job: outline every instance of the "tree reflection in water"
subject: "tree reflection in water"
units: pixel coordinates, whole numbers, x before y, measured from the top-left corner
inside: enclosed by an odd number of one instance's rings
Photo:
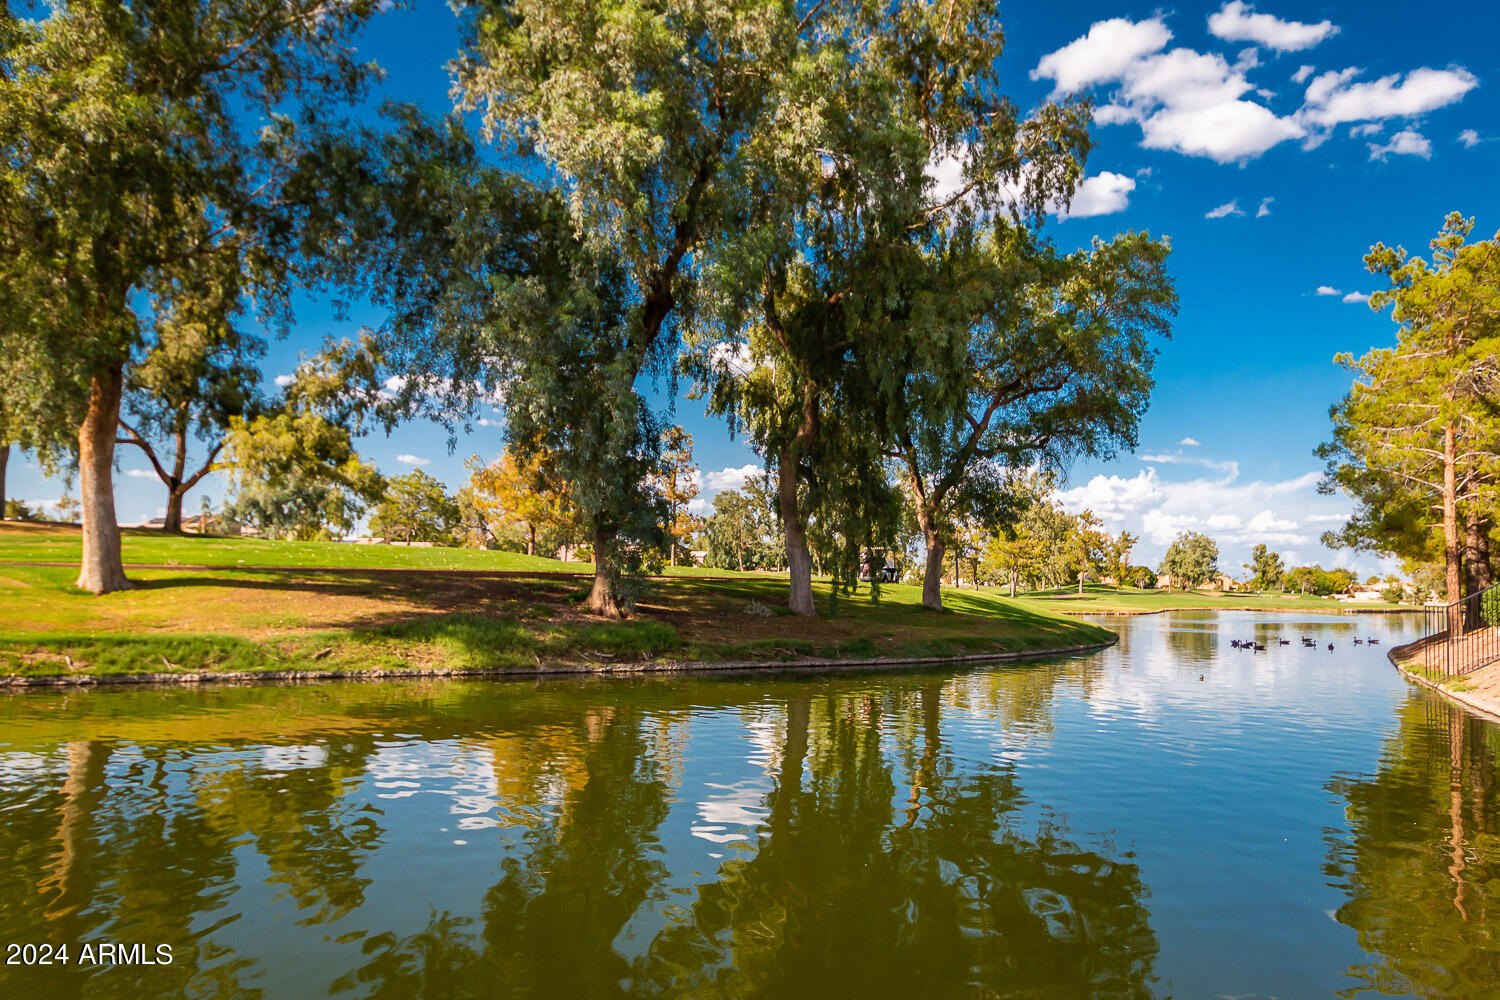
[[[1419,995],[1425,997],[1493,997],[1500,981],[1500,943],[1494,930],[1500,914],[1500,883],[1495,880],[1500,859],[1500,825],[1497,821],[1497,762],[1500,758],[1500,729],[1427,694],[1409,699],[1402,708],[1399,729],[1386,746],[1378,773],[1370,779],[1336,779],[1330,787],[1346,799],[1349,832],[1334,839],[1328,874],[1340,879],[1349,899],[1337,912],[1337,919],[1355,930],[1370,960],[1347,971],[1356,984],[1342,994]]]
[[[105,700],[93,723],[39,716],[26,747],[10,742],[1,757],[0,811],[0,938],[171,942],[172,966],[26,970],[24,995],[245,997],[276,996],[426,997],[1151,996],[1157,948],[1138,868],[1105,843],[1082,847],[1058,820],[1038,820],[999,744],[954,748],[944,725],[982,717],[1010,748],[1051,737],[1054,689],[1061,678],[1086,687],[1092,660],[1051,667],[932,675],[659,685],[337,687],[195,693],[196,715],[143,691]],[[494,850],[464,855],[478,903],[454,906],[465,885],[415,886],[408,899],[431,899],[426,917],[384,910],[379,888],[430,859],[399,854],[440,810],[432,797],[396,799],[377,793],[382,755],[409,749],[428,763],[409,783],[446,794],[459,763],[483,761]],[[676,824],[694,726],[710,715],[723,734],[757,739],[766,781],[744,844],[706,873],[686,874],[706,853]],[[48,742],[48,734],[84,729],[109,738]],[[434,859],[457,857],[443,842],[425,842]],[[272,723],[282,739],[270,745],[255,737]],[[0,995],[22,981],[0,968]]]

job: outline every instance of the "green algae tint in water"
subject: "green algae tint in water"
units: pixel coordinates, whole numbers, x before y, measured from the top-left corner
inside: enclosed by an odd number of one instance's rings
[[[68,946],[68,964],[0,964],[0,997],[998,997],[1500,996],[1498,730],[1404,684],[1382,654],[1404,635],[1400,619],[1184,614],[1112,621],[1123,641],[1104,653],[1036,664],[935,672],[569,683],[455,683],[31,692],[0,699],[0,939],[24,963],[23,945]],[[1263,654],[1231,649],[1230,638],[1271,640]],[[97,964],[102,943],[122,946],[129,961]],[[167,946],[171,965],[139,963]]]

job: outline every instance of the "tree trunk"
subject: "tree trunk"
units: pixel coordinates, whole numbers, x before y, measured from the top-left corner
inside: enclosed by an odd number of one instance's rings
[[[736,551],[738,568],[739,572],[744,572],[743,555],[743,548],[737,548]]]
[[[1457,510],[1456,457],[1456,435],[1454,426],[1450,423],[1444,430],[1444,456],[1442,502],[1443,516],[1444,556],[1446,575],[1447,600],[1449,604],[1449,636],[1459,636],[1463,631],[1460,601],[1462,597],[1462,563]]]
[[[1469,595],[1476,594],[1492,585],[1493,577],[1490,562],[1489,544],[1484,522],[1477,515],[1466,519],[1464,538],[1464,569]]]
[[[931,519],[924,510],[918,508],[919,520],[926,548],[926,558],[922,602],[925,607],[939,611],[943,609],[941,592],[945,546]]]
[[[168,482],[169,496],[163,527],[164,532],[182,533],[182,510],[187,488],[184,483],[187,453],[187,427],[186,416],[182,415],[175,433],[175,453],[171,477]]]
[[[615,532],[597,526],[593,533],[593,554],[595,570],[594,582],[588,600],[589,611],[614,620],[624,617],[618,602],[618,597],[609,570],[614,558]]]
[[[94,377],[91,383],[88,409],[79,433],[79,462],[82,508],[82,557],[77,587],[101,595],[129,587],[123,568],[120,532],[116,517],[112,480],[112,471],[122,390],[122,368],[116,366]]]
[[[1085,573],[1081,570],[1078,575],[1078,594],[1081,596],[1084,592],[1084,585]]]
[[[163,525],[163,531],[171,533],[182,533],[182,516],[183,504],[186,491],[179,486],[170,487],[168,502]]]
[[[528,521],[527,530],[528,528],[527,545],[527,556],[535,556],[535,540],[536,534],[534,525]]]
[[[6,471],[11,448],[10,442],[0,443],[0,520],[4,520],[6,516],[6,494],[5,490],[6,480]]]
[[[782,455],[778,465],[778,489],[788,561],[789,581],[789,607],[796,615],[813,616],[816,612],[811,585],[811,558],[807,547],[797,500],[796,458],[790,452]]]
[[[1017,578],[1018,574],[1016,570],[1011,568],[1009,578],[1009,596],[1015,599],[1017,590]]]

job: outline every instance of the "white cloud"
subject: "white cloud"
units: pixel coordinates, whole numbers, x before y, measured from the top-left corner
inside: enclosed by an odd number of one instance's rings
[[[1326,285],[1321,285],[1317,287],[1315,294],[1319,296],[1339,296],[1341,293],[1340,289]]]
[[[1208,28],[1211,34],[1226,41],[1237,42],[1244,41],[1253,42],[1283,52],[1299,51],[1313,47],[1339,31],[1338,27],[1326,20],[1313,24],[1281,20],[1269,14],[1255,13],[1252,5],[1233,0],[1208,18]]]
[[[1128,530],[1141,536],[1146,546],[1159,553],[1179,532],[1193,530],[1209,533],[1221,546],[1221,564],[1231,566],[1248,557],[1248,547],[1261,543],[1276,545],[1316,545],[1318,530],[1303,525],[1344,519],[1326,509],[1335,500],[1318,496],[1315,488],[1322,474],[1314,471],[1288,480],[1239,482],[1236,472],[1222,478],[1170,482],[1162,479],[1156,469],[1148,468],[1131,477],[1096,475],[1087,484],[1063,491],[1059,497],[1068,511],[1091,509],[1114,530]],[[1137,558],[1148,562],[1152,555],[1144,550]],[[1237,462],[1217,463],[1237,470]]]
[[[1384,160],[1390,155],[1415,155],[1429,160],[1431,156],[1431,142],[1418,132],[1408,129],[1392,134],[1390,142],[1384,145],[1369,144],[1370,160]]]
[[[1237,199],[1218,206],[1205,213],[1205,219],[1215,219],[1222,218],[1233,215],[1240,216],[1246,214],[1237,206]]]
[[[1244,75],[1260,63],[1255,49],[1245,49],[1233,65],[1217,53],[1204,54],[1184,47],[1161,52],[1172,36],[1159,17],[1138,23],[1119,18],[1094,24],[1087,35],[1044,57],[1031,75],[1054,79],[1058,93],[1104,83],[1118,84],[1113,103],[1100,107],[1094,116],[1100,124],[1136,123],[1141,127],[1143,147],[1176,151],[1226,162],[1253,158],[1281,141],[1304,137],[1305,128],[1293,120],[1280,118],[1263,106],[1242,98],[1254,89]]]
[[[1065,218],[1084,218],[1110,214],[1121,211],[1128,207],[1130,195],[1136,187],[1136,181],[1132,178],[1116,173],[1105,171],[1095,175],[1085,177],[1074,194],[1071,204],[1059,214]]]
[[[1233,100],[1192,108],[1168,108],[1152,115],[1142,123],[1144,147],[1178,152],[1188,155],[1201,156],[1225,163],[1254,159],[1281,142],[1305,137],[1305,129],[1292,120],[1279,117],[1262,105],[1242,100]]]
[[[1182,447],[1196,447],[1200,445],[1201,442],[1190,436],[1182,439],[1178,444]]]
[[[1301,66],[1291,79],[1306,86],[1303,108],[1283,117],[1255,99],[1270,100],[1270,92],[1249,82],[1248,74],[1261,66],[1257,48],[1242,49],[1232,64],[1223,54],[1167,47],[1173,36],[1160,15],[1139,22],[1120,17],[1092,24],[1087,34],[1042,57],[1030,75],[1053,80],[1055,94],[1093,87],[1106,90],[1094,119],[1101,125],[1136,124],[1141,130],[1141,146],[1209,158],[1221,163],[1249,161],[1287,140],[1302,140],[1305,149],[1315,148],[1340,124],[1419,115],[1459,100],[1478,83],[1476,76],[1460,66],[1442,70],[1423,68],[1373,81],[1357,81],[1358,68],[1314,74],[1312,65]],[[1254,41],[1280,51],[1293,51],[1314,44],[1338,30],[1328,21],[1310,24],[1280,20],[1243,3],[1230,2],[1210,19],[1220,39]]]
[[[1238,463],[1231,460],[1217,461],[1202,457],[1187,455],[1179,451],[1174,453],[1144,454],[1138,456],[1141,461],[1146,463],[1200,466],[1227,474],[1230,479],[1237,477],[1239,469]]]
[[[291,374],[282,374],[275,376],[273,381],[276,386],[284,388],[292,384],[295,380],[295,376]]]
[[[1403,80],[1400,74],[1392,74],[1374,81],[1352,82],[1360,71],[1354,68],[1326,72],[1312,79],[1307,88],[1304,108],[1296,116],[1304,122],[1329,128],[1345,123],[1396,117],[1413,117],[1458,101],[1478,84],[1477,78],[1464,68],[1457,67],[1443,70],[1423,68],[1408,72]]]
[[[1464,129],[1456,139],[1467,148],[1472,148],[1483,141],[1475,129]]]
[[[1365,138],[1380,133],[1384,127],[1384,123],[1380,122],[1374,122],[1351,126],[1348,133],[1351,138]]]
[[[1262,218],[1271,214],[1270,204],[1274,201],[1274,197],[1269,196],[1262,199],[1257,208],[1255,215],[1256,218]]]
[[[152,470],[130,469],[125,471],[125,475],[130,478],[151,479],[158,479],[157,475]]]
[[[702,474],[701,484],[706,489],[716,492],[723,490],[741,488],[747,480],[761,475],[763,469],[757,464],[748,464],[738,467],[727,467],[717,471],[710,471]]]
[[[1346,303],[1367,303],[1370,297],[1368,294],[1357,291],[1351,291],[1342,297],[1342,301]]]
[[[395,461],[404,464],[418,467],[430,464],[430,460],[425,458],[409,454],[400,454],[395,457]]]
[[[1173,36],[1158,16],[1142,23],[1119,18],[1094,23],[1086,35],[1043,57],[1030,75],[1033,81],[1044,77],[1054,80],[1054,95],[1073,92],[1096,84],[1119,79],[1129,67],[1143,57],[1162,50]]]

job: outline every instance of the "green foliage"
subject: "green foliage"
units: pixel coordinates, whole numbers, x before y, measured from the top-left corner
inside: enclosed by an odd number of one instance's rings
[[[1292,568],[1286,573],[1285,582],[1287,590],[1305,594],[1309,593],[1324,596],[1344,592],[1356,581],[1357,575],[1350,570],[1338,568],[1330,571],[1325,570],[1319,565]]]
[[[1148,590],[1155,589],[1157,582],[1157,575],[1147,566],[1138,566],[1131,569],[1128,576],[1132,585],[1139,589]]]
[[[237,520],[256,526],[263,535],[303,540],[351,530],[369,504],[381,498],[384,483],[374,467],[364,462],[354,449],[350,433],[316,412],[285,410],[248,419],[232,418],[225,460],[235,498],[232,511]]]
[[[1162,575],[1170,576],[1173,588],[1188,589],[1202,585],[1219,576],[1217,544],[1206,535],[1194,532],[1184,532],[1179,534],[1169,546],[1164,556],[1158,572]]]
[[[1281,590],[1285,581],[1285,567],[1280,555],[1269,550],[1268,546],[1262,543],[1256,545],[1252,551],[1252,585],[1258,590]]]
[[[1479,601],[1481,618],[1488,626],[1500,626],[1500,587],[1491,587],[1482,592]]]
[[[763,480],[755,480],[761,485],[759,494],[752,491],[750,482],[745,490],[724,490],[715,496],[712,504],[713,512],[706,520],[705,531],[707,546],[704,565],[715,568],[745,570],[780,567],[784,562],[784,545],[778,536],[779,526],[775,509]]]
[[[1399,328],[1395,348],[1376,348],[1357,359],[1342,353],[1335,360],[1355,375],[1349,394],[1331,409],[1334,437],[1317,450],[1327,468],[1321,491],[1343,491],[1357,500],[1356,513],[1340,531],[1324,537],[1327,544],[1372,550],[1418,561],[1444,560],[1452,567],[1450,579],[1459,579],[1461,521],[1490,530],[1500,509],[1500,461],[1493,443],[1500,434],[1500,413],[1492,403],[1500,392],[1500,237],[1466,244],[1474,223],[1452,212],[1431,244],[1431,262],[1408,255],[1404,249],[1375,244],[1365,258],[1366,267],[1391,283],[1371,296],[1372,309],[1390,308]]]
[[[458,503],[448,495],[442,483],[418,468],[407,475],[387,479],[384,484],[384,493],[374,509],[369,526],[370,533],[392,540],[433,542],[453,545],[461,517]]]

